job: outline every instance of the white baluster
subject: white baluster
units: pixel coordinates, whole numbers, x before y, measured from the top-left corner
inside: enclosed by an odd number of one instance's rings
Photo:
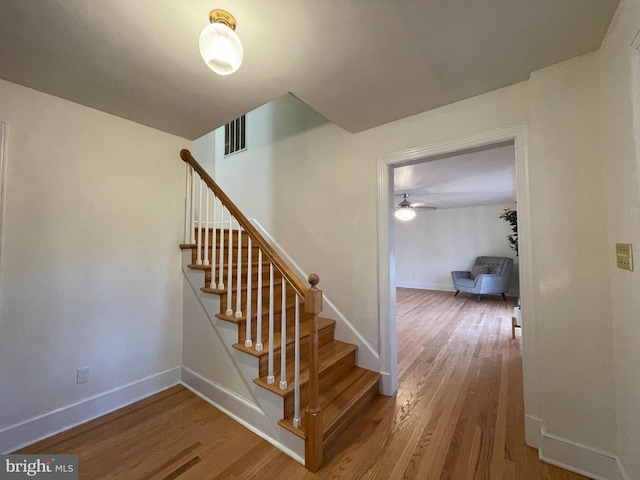
[[[220,237],[219,263],[218,290],[224,290],[224,282],[223,284],[224,276],[224,247],[225,243],[224,238],[224,206],[221,199],[220,203],[221,205]]]
[[[257,292],[256,327],[256,340],[255,351],[263,351],[262,334],[262,250],[259,248],[258,253]]]
[[[217,287],[216,280],[216,258],[217,236],[216,224],[217,210],[217,199],[214,193],[213,202],[213,216],[212,239],[212,244],[211,267],[211,276],[209,288],[214,289]]]
[[[281,316],[281,362],[280,381],[279,386],[281,390],[285,390],[287,388],[286,371],[286,332],[287,328],[286,319],[286,281],[283,276],[281,286],[281,309],[282,307]]]
[[[209,189],[206,185],[205,198],[205,227],[204,252],[203,265],[209,266],[209,259]]]
[[[196,180],[197,175],[193,174],[192,175],[191,197],[191,201],[190,203],[191,207],[190,224],[190,237],[191,241],[188,243],[194,244],[196,243],[195,236],[195,207],[194,209],[195,202]]]
[[[201,178],[199,183],[198,202],[198,219],[197,242],[197,250],[196,265],[202,265],[202,212],[202,191],[204,183]]]
[[[236,291],[236,307],[235,318],[242,318],[241,293],[241,284],[242,254],[242,231],[239,226],[238,232],[237,251],[237,268]]]
[[[245,322],[246,332],[245,347],[251,347],[252,345],[251,333],[252,321],[251,317],[252,303],[252,241],[250,236],[248,236],[247,243],[248,252],[247,265],[247,280],[246,323]]]
[[[295,296],[295,321],[294,344],[294,411],[293,426],[297,428],[301,427],[300,404],[300,381],[299,377],[300,371],[300,344],[299,321],[299,298],[297,294]]]
[[[232,276],[233,270],[232,266],[233,254],[233,231],[232,229],[233,217],[230,211],[229,214],[228,241],[228,249],[227,272],[227,301],[226,316],[233,316],[232,303]]]
[[[274,370],[274,278],[273,265],[270,261],[269,266],[269,279],[270,283],[269,288],[269,302],[268,325],[269,329],[268,338],[269,345],[268,358],[268,370],[267,383],[272,385],[275,381]]]
[[[184,243],[189,244],[191,240],[190,226],[191,212],[191,196],[190,189],[192,181],[191,179],[193,171],[192,167],[188,164],[186,164],[187,169],[186,170],[185,200],[185,220]]]

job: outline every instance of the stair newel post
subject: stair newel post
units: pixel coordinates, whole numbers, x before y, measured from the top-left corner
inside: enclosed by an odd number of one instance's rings
[[[320,468],[323,458],[323,428],[322,413],[319,401],[319,357],[318,334],[318,316],[322,309],[322,291],[316,287],[320,280],[317,274],[311,274],[308,279],[311,286],[305,293],[305,310],[311,317],[311,329],[309,337],[309,395],[308,404],[305,414],[305,428],[307,438],[305,444],[305,463],[307,468],[314,472]]]
[[[185,224],[184,239],[184,243],[187,244],[191,243],[191,238],[192,234],[189,232],[193,229],[192,224],[190,227],[191,211],[191,196],[190,189],[192,181],[191,179],[193,174],[193,169],[187,162],[186,167],[186,173],[185,196]]]

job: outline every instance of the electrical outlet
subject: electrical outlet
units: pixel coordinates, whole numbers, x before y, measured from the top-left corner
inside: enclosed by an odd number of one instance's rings
[[[633,271],[633,265],[632,244],[618,243],[616,245],[616,254],[617,264],[618,268]]]
[[[78,385],[89,382],[89,375],[90,371],[89,367],[82,367],[77,369],[77,377],[76,384]]]

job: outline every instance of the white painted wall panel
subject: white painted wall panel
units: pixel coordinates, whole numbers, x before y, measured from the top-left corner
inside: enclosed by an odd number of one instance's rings
[[[179,149],[191,145],[187,140],[5,81],[0,81],[0,120],[6,122],[6,148],[7,176],[0,309],[0,430],[32,418],[180,366],[182,353],[182,282],[180,250],[183,208],[184,163],[178,158]],[[76,387],[76,368],[90,366],[90,382]],[[124,389],[121,398],[113,399],[111,406],[130,401]]]
[[[385,155],[515,124],[529,123],[528,151],[531,185],[533,283],[537,286],[534,297],[536,316],[529,319],[529,336],[524,339],[527,384],[526,414],[542,420],[552,434],[605,451],[616,451],[616,437],[611,318],[607,256],[604,169],[599,130],[598,54],[589,55],[535,73],[529,81],[352,135],[331,124],[293,97],[284,96],[247,115],[249,151],[223,159],[216,156],[216,180],[249,215],[255,217],[307,272],[318,272],[327,295],[372,345],[379,345],[377,230],[377,161]],[[251,136],[270,140],[252,150]],[[631,203],[632,208],[640,202],[638,198]]]
[[[607,266],[611,277],[611,294],[613,311],[613,338],[616,394],[617,436],[619,452],[630,479],[640,478],[640,457],[637,452],[640,441],[640,377],[637,372],[640,361],[640,254],[640,51],[640,19],[640,0],[623,0],[604,42],[601,54],[601,76],[604,153],[605,171],[608,193],[606,205],[608,216]],[[635,272],[617,269],[615,259],[615,246],[617,242],[633,244],[635,255]]]

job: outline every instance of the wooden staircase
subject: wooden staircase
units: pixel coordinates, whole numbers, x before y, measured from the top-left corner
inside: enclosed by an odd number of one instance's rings
[[[181,248],[191,250],[191,262],[187,267],[204,272],[202,292],[220,296],[220,310],[216,316],[220,319],[237,325],[238,336],[233,348],[259,359],[254,383],[283,398],[283,408],[280,426],[305,440],[305,465],[314,472],[321,466],[323,454],[341,435],[379,393],[380,374],[357,366],[356,361],[357,346],[334,339],[335,320],[318,316],[319,307],[305,308],[305,300],[299,300],[299,373],[300,411],[304,413],[299,426],[294,426],[294,412],[295,368],[294,364],[296,293],[291,282],[263,255],[262,265],[258,265],[258,253],[265,250],[265,240],[257,242],[253,231],[204,228],[194,236],[201,239],[198,244],[184,243]],[[224,258],[223,276],[224,288],[211,288],[212,266],[199,264],[202,258],[215,258]],[[273,330],[273,383],[268,381],[268,362],[270,317]],[[312,286],[309,290],[311,301],[321,306],[322,292],[317,289],[318,277],[313,275],[309,279]],[[250,271],[251,331],[247,337],[246,305],[249,292],[249,276]],[[262,334],[259,339],[256,332],[258,299],[262,301]],[[286,359],[286,378],[281,377],[281,355],[284,348]],[[239,294],[243,311],[236,316],[236,301]],[[286,344],[282,345],[281,329],[286,328]],[[239,285],[237,281],[237,261],[241,263]],[[283,285],[285,285],[286,302],[281,302]],[[230,239],[235,253],[228,257]],[[233,314],[228,315],[227,305],[232,305]],[[229,277],[227,258],[232,258]],[[263,349],[258,351],[255,344],[262,342]],[[249,253],[249,235],[253,241]],[[250,347],[244,343],[251,338]],[[259,291],[258,275],[262,283]],[[310,398],[315,390],[317,398]],[[243,247],[238,251],[238,240]],[[251,257],[251,268],[247,263]]]

